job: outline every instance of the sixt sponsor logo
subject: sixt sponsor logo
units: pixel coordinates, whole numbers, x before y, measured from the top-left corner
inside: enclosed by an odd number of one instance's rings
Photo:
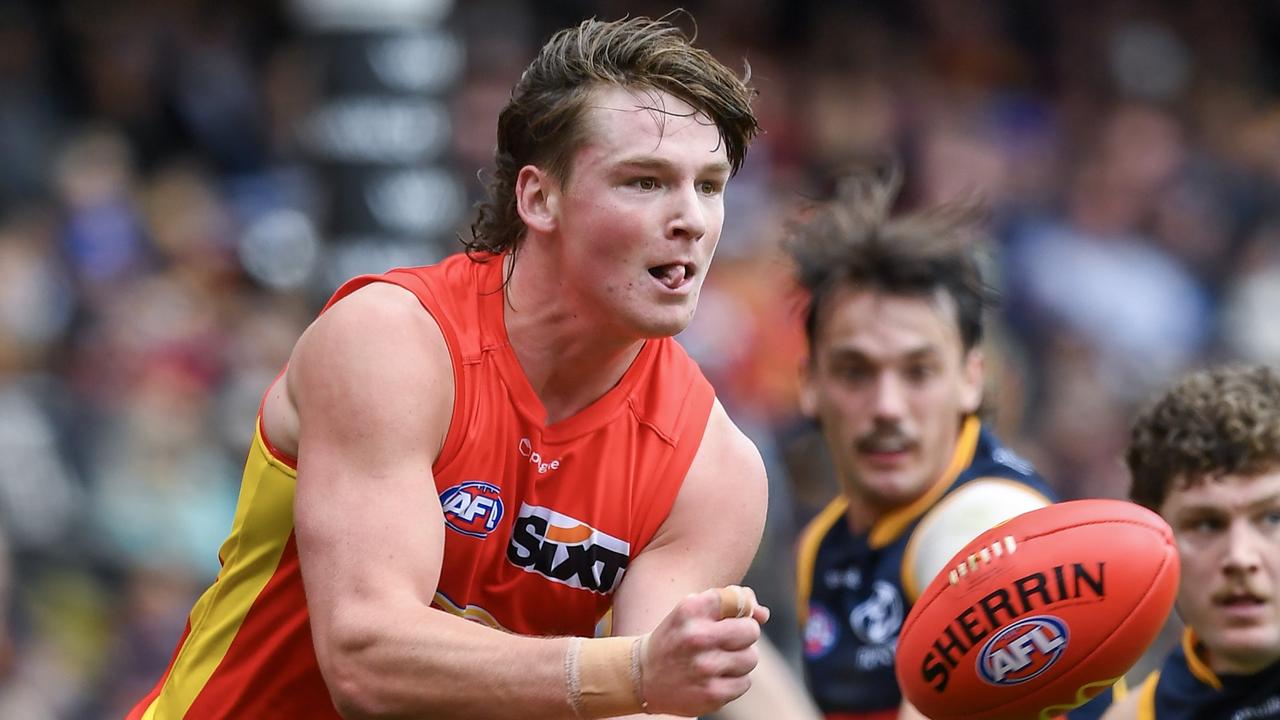
[[[452,486],[441,493],[440,500],[446,524],[455,531],[468,536],[480,538],[486,537],[496,528],[504,513],[504,508],[499,488],[487,482],[472,480]]]
[[[1009,686],[1023,683],[1043,673],[1060,659],[1068,643],[1068,633],[1066,623],[1056,616],[1041,615],[1024,619],[1006,627],[991,637],[983,646],[976,660],[980,677],[989,684]]]
[[[523,570],[541,575],[554,582],[603,594],[612,593],[621,580],[629,561],[630,543],[600,531],[578,520],[546,508],[522,503],[519,514],[514,522],[511,539],[507,549],[507,557],[510,562]]]
[[[1022,617],[1066,601],[1087,601],[1105,598],[1105,562],[1097,562],[1088,567],[1083,563],[1055,566],[1047,572],[1038,572],[1017,578],[986,595],[959,613],[934,642],[922,661],[920,674],[940,694],[947,687],[950,673],[975,646],[993,634],[1003,632],[1005,625],[1016,622]]]

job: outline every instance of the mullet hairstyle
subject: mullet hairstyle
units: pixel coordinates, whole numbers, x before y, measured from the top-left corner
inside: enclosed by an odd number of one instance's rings
[[[792,225],[787,249],[795,265],[798,282],[809,295],[805,311],[805,328],[812,359],[823,308],[841,286],[900,296],[938,297],[943,293],[953,300],[964,352],[974,349],[983,339],[984,313],[996,303],[998,293],[983,280],[981,254],[985,239],[986,210],[976,204],[946,204],[895,216],[890,213],[901,184],[901,170],[895,162],[854,171],[838,182],[835,198],[814,207],[807,222]]]
[[[1126,460],[1132,479],[1130,496],[1133,501],[1158,512],[1170,492],[1227,475],[1251,476],[1280,468],[1280,375],[1268,366],[1229,365],[1197,371],[1185,377],[1138,414],[1132,426]]]
[[[528,164],[542,167],[563,184],[568,182],[572,156],[587,138],[585,118],[593,92],[602,86],[612,85],[648,93],[665,92],[684,101],[715,122],[734,174],[742,167],[749,143],[760,130],[750,105],[755,92],[749,88],[750,67],[741,79],[704,50],[692,46],[693,39],[667,21],[671,14],[655,20],[641,17],[608,22],[592,19],[554,34],[523,73],[499,117],[494,172],[487,186],[487,199],[478,204],[470,240],[462,239],[469,254],[515,251],[527,228],[517,213],[515,186],[519,170]],[[670,115],[659,106],[649,110]]]

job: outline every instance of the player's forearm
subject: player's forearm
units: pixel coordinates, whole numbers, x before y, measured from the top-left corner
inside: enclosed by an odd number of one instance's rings
[[[333,623],[326,642],[317,637],[317,648],[327,684],[339,711],[345,718],[472,718],[479,720],[511,718],[556,720],[574,717],[566,695],[565,668],[566,638],[531,638],[501,632],[424,606],[410,611],[380,613]]]

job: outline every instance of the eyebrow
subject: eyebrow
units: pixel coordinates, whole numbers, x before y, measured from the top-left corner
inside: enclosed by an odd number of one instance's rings
[[[1237,509],[1233,506],[1225,506],[1220,504],[1202,503],[1185,505],[1179,510],[1179,514],[1185,515],[1202,514],[1220,514],[1230,512]],[[1280,493],[1265,496],[1245,503],[1243,507],[1246,511],[1253,512],[1268,506],[1280,505]]]
[[[833,348],[829,355],[836,359],[850,359],[875,363],[890,362],[910,362],[931,359],[939,354],[939,350],[931,344],[910,350],[905,353],[885,359],[875,357],[858,348],[845,346]]]
[[[1262,497],[1247,504],[1246,507],[1251,510],[1255,510],[1260,509],[1266,506],[1271,506],[1280,504],[1280,493],[1277,493]]]
[[[674,167],[672,163],[662,159],[651,157],[634,157],[632,158],[625,158],[616,162],[616,166],[620,168],[651,170],[668,170]],[[697,173],[699,175],[711,173],[727,175],[731,172],[731,165],[725,161],[716,161],[699,167]]]

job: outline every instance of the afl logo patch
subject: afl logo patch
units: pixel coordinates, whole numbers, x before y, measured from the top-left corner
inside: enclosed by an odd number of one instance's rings
[[[986,642],[977,657],[979,676],[989,684],[1001,686],[1017,685],[1035,678],[1050,668],[1062,657],[1068,642],[1068,629],[1065,622],[1055,616],[1041,615],[1021,620],[1002,629]]]
[[[452,486],[441,493],[440,499],[445,521],[448,527],[457,532],[472,537],[485,538],[497,527],[504,513],[504,507],[498,487],[487,482],[472,480]]]
[[[807,658],[816,659],[823,657],[836,645],[838,630],[834,619],[822,606],[815,604],[810,604],[808,617],[804,629],[804,653]]]

